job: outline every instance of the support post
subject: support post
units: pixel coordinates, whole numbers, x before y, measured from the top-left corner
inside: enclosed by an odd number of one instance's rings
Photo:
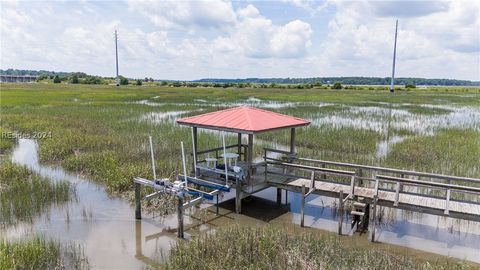
[[[137,183],[134,183],[135,193],[135,218],[138,220],[142,219],[141,218],[141,185]]]
[[[295,154],[295,128],[291,128],[290,146],[290,154]]]
[[[177,209],[178,225],[178,231],[177,229],[178,235],[177,233],[178,238],[184,238],[184,229],[183,210],[183,197],[179,196],[178,197]]]
[[[288,205],[288,191],[289,190],[285,189],[285,204]]]
[[[373,212],[373,220],[372,227],[371,238],[371,242],[375,242],[375,233],[376,229],[377,211],[377,207],[378,195],[374,195]]]
[[[338,234],[341,235],[342,235],[342,229],[343,221],[344,211],[343,194],[343,190],[340,190],[339,195],[339,207],[338,212],[339,216],[338,225]]]
[[[239,162],[241,159],[242,161],[242,134],[240,133],[238,133],[237,138],[237,152],[239,156],[238,157]]]
[[[281,205],[282,195],[282,190],[281,188],[277,188],[277,194],[276,201],[277,205]]]
[[[251,183],[252,169],[253,151],[253,134],[248,134],[248,149],[247,166],[248,170],[247,175],[247,184],[250,185]]]
[[[198,141],[197,136],[197,127],[192,127],[192,153],[193,157],[192,164],[192,171],[194,172],[194,176],[197,177],[197,172],[196,168],[197,162],[197,148],[198,150],[197,141]]]
[[[242,200],[241,195],[242,197],[241,184],[241,180],[240,182],[237,178],[236,183],[236,189],[235,206],[235,210],[237,214],[240,214],[241,212],[241,204]]]
[[[136,252],[135,256],[137,257],[141,257],[142,255],[142,236],[141,225],[141,221],[139,220],[137,220],[135,224],[135,230],[136,248]]]
[[[449,215],[449,205],[451,193],[451,190],[449,189],[447,189],[446,194],[446,199],[445,206],[444,215]]]
[[[326,180],[327,178],[326,174],[325,173],[321,175],[321,179]],[[321,166],[321,168],[325,168],[326,167],[324,163],[322,163]]]
[[[304,216],[305,212],[304,214],[305,200],[305,186],[303,183],[302,187],[301,192],[302,190],[301,195],[301,219],[300,226],[303,227],[304,227]]]
[[[219,213],[219,196],[217,193],[216,198],[216,214],[218,217]]]
[[[360,169],[358,171],[358,175],[359,181],[358,179],[358,184],[361,188],[363,185],[363,178],[362,180],[363,175],[363,171],[364,170]]]

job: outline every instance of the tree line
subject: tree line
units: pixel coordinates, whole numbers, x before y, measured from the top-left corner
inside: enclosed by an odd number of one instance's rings
[[[249,87],[272,88],[270,87],[289,88],[306,88],[319,87],[323,85],[333,85],[336,83],[343,85],[363,85],[367,86],[378,85],[390,85],[390,77],[323,77],[301,78],[257,78],[235,79],[219,79],[211,78],[189,81],[177,81],[169,80],[159,81],[148,77],[135,79],[119,76],[119,85],[133,84],[140,85],[144,83],[157,83],[164,86],[181,87],[195,87],[199,86],[208,87],[236,87],[240,88]],[[38,76],[38,81],[50,80],[55,83],[90,84],[107,84],[116,83],[115,77],[104,77],[87,74],[83,72],[60,72],[41,70],[28,70],[8,69],[4,70],[0,69],[0,75],[29,75]],[[413,88],[417,86],[480,86],[480,81],[475,81],[448,79],[407,78],[406,78],[395,78],[395,85],[403,85],[409,88]]]
[[[342,84],[355,85],[390,85],[391,79],[390,77],[314,77],[310,78],[257,78],[235,79],[219,79],[211,78],[192,81],[203,83],[203,82],[216,83],[232,83],[237,84],[239,83],[268,84],[332,84],[338,82]],[[459,80],[453,79],[438,79],[416,78],[395,78],[395,85],[423,85],[432,86],[436,85],[443,86],[480,86],[480,81]]]

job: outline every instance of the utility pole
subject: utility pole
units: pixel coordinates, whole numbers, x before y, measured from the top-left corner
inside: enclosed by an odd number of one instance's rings
[[[396,23],[395,38],[394,43],[393,60],[392,73],[390,89],[390,92],[394,93],[394,84],[395,68],[396,52],[397,36],[398,24],[398,20],[397,18]]]
[[[116,56],[116,85],[119,86],[119,77],[118,60],[118,53],[117,36],[117,30],[115,30],[115,48],[116,52],[115,50]]]

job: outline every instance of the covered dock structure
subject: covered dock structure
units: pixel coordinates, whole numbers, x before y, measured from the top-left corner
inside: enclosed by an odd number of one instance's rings
[[[183,153],[184,172],[178,176],[177,181],[166,188],[165,181],[139,179],[134,179],[136,188],[136,216],[140,219],[140,185],[149,185],[161,191],[167,190],[185,190],[200,197],[184,203],[183,197],[179,196],[178,212],[179,218],[179,237],[183,237],[183,209],[200,202],[204,198],[217,197],[217,214],[218,212],[218,194],[229,192],[231,187],[235,189],[235,212],[240,213],[243,199],[269,187],[277,188],[276,200],[279,205],[282,200],[282,190],[301,194],[300,226],[304,227],[305,199],[312,194],[329,197],[337,199],[338,234],[342,234],[342,226],[346,208],[352,218],[352,228],[356,226],[357,231],[370,231],[370,240],[375,241],[378,207],[385,207],[459,219],[480,222],[480,179],[458,176],[445,175],[400,169],[307,158],[298,156],[295,144],[296,129],[308,126],[311,121],[253,107],[241,106],[184,118],[177,120],[178,124],[190,127],[192,135],[192,171],[188,174],[185,164],[185,158]],[[260,151],[254,151],[254,135],[283,129],[290,130],[290,145],[283,145],[281,149],[265,148]],[[198,149],[199,128],[223,134],[223,142],[221,146],[209,149]],[[237,137],[236,144],[225,145],[225,133],[234,133]],[[263,153],[262,158],[255,158],[253,153]],[[211,191],[196,189],[197,185]],[[157,196],[159,192],[145,197]],[[243,137],[247,137],[244,145]],[[349,207],[345,206],[348,201]]]
[[[311,124],[307,120],[254,107],[241,106],[185,118],[177,120],[177,124],[188,126],[192,128],[193,152],[192,150],[194,176],[218,183],[229,182],[235,185],[236,193],[236,212],[241,213],[241,199],[268,187],[265,177],[265,162],[254,163],[254,135],[261,133],[284,129],[290,129],[290,141],[289,150],[283,154],[291,158],[296,157],[295,146],[295,129]],[[204,129],[237,134],[237,144],[217,148],[201,150],[197,149],[198,143],[198,129]],[[243,144],[242,137],[247,137],[247,144]],[[276,195],[281,197],[281,192],[279,188]],[[223,150],[228,149],[229,153],[222,153]]]

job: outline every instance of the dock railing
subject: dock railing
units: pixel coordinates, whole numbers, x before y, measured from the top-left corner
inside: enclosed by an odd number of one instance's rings
[[[448,203],[452,200],[480,204],[480,179],[465,177],[453,176],[382,167],[312,159],[299,157],[286,151],[268,148],[264,148],[264,158],[265,178],[267,181],[267,174],[281,174],[288,177],[295,178],[301,178],[305,176],[296,174],[295,171],[310,171],[312,181],[315,177],[317,181],[335,182],[341,184],[350,185],[350,191],[346,198],[355,196],[355,188],[360,187],[373,188],[378,196],[378,191],[382,190],[395,193],[395,197],[394,206],[398,206],[400,194],[408,194],[441,199],[446,201],[445,215],[449,214]],[[284,171],[280,173],[268,169],[268,166],[281,167]],[[330,176],[350,176],[350,182],[346,181]],[[274,153],[275,158],[268,154]],[[279,154],[284,156],[279,158]],[[364,174],[367,171],[369,175]],[[456,196],[451,196],[455,193]]]
[[[208,149],[196,152],[197,159],[197,163],[202,163],[206,162],[205,158],[202,159],[197,157],[204,155],[207,155],[213,153],[215,158],[219,159],[223,152],[224,148],[222,147],[215,147],[217,148]],[[240,147],[239,160],[241,160],[246,161],[247,157],[248,145],[244,144],[241,144]],[[225,145],[225,149],[229,149],[236,148],[238,152],[238,144],[234,144],[226,146]],[[193,155],[193,154],[194,153],[190,154]]]

